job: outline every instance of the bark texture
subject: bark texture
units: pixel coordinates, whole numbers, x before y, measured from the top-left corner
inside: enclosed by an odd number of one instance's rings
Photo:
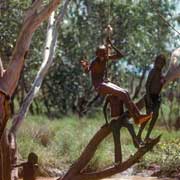
[[[59,0],[51,0],[46,6],[42,7],[42,0],[39,0],[34,2],[30,8],[25,12],[24,19],[21,30],[17,39],[15,48],[13,52],[11,61],[5,73],[1,79],[0,77],[0,180],[11,180],[11,172],[12,154],[13,150],[11,151],[12,140],[11,137],[5,128],[9,117],[9,101],[13,94],[17,86],[20,76],[24,63],[25,57],[28,51],[34,31],[38,28],[43,21],[47,19],[52,12],[57,8],[61,1]]]

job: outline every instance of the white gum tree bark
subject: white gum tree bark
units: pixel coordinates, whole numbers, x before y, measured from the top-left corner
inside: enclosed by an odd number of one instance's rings
[[[24,62],[24,56],[27,51],[28,51],[34,31],[40,26],[43,21],[47,19],[50,15],[57,7],[60,4],[61,0],[51,0],[50,3],[43,7],[42,6],[42,0],[36,0],[32,5],[25,13],[24,18],[24,22],[23,22],[21,30],[17,39],[15,48],[14,48],[12,56],[11,61],[4,75],[0,80],[0,90],[6,94],[11,97],[13,94],[17,85]]]
[[[11,139],[6,130],[6,124],[9,118],[8,111],[9,110],[8,105],[9,98],[12,96],[17,86],[23,66],[25,60],[24,56],[25,56],[29,48],[33,34],[37,28],[41,25],[41,23],[49,17],[52,12],[56,10],[61,1],[62,0],[51,0],[47,5],[43,6],[42,4],[43,0],[36,0],[32,5],[25,13],[23,23],[18,37],[16,43],[12,56],[11,61],[6,70],[5,74],[0,79],[0,180],[11,180],[11,153],[9,153],[9,149],[11,152],[11,145],[15,143],[10,142]],[[6,150],[3,148],[7,147]]]
[[[44,55],[42,63],[34,81],[32,86],[30,90],[27,94],[23,102],[19,111],[15,117],[13,118],[13,122],[10,132],[15,133],[17,131],[25,117],[25,116],[29,109],[29,107],[31,104],[33,100],[39,91],[44,78],[53,62],[56,46],[58,34],[58,29],[59,29],[62,22],[68,6],[70,0],[66,0],[62,9],[62,10],[55,19],[55,13],[53,12],[49,18],[47,30],[46,40],[44,50]]]

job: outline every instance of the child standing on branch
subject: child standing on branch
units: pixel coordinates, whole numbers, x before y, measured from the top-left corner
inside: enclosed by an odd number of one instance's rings
[[[128,114],[124,112],[123,104],[124,103],[115,96],[109,95],[106,98],[105,104],[104,104],[103,108],[104,118],[105,116],[106,126],[108,123],[108,119],[107,110],[109,106],[110,112],[110,128],[111,126],[114,142],[114,147],[115,157],[114,155],[115,164],[118,164],[122,162],[122,153],[121,146],[120,131],[122,127],[126,127],[128,130],[131,136],[135,147],[138,148],[139,148],[141,144],[140,144],[138,140],[133,126],[128,120]]]
[[[145,142],[146,141],[152,140],[150,138],[150,135],[155,124],[159,114],[159,110],[161,102],[161,98],[160,94],[162,87],[165,82],[165,78],[162,74],[162,70],[166,63],[166,59],[164,55],[162,54],[161,54],[157,56],[154,63],[154,66],[149,73],[148,78],[146,84],[146,94],[145,98],[146,110],[147,113],[152,112],[153,112],[152,120],[151,121],[145,138]],[[142,133],[146,125],[146,122],[142,124],[138,133],[139,142],[140,141],[142,141],[141,138]]]
[[[124,89],[123,89],[107,80],[105,77],[107,71],[107,67],[106,65],[109,60],[113,60],[114,61],[124,57],[124,54],[115,47],[112,43],[109,37],[107,40],[107,45],[102,45],[97,48],[96,52],[96,56],[95,58],[90,65],[89,65],[88,61],[84,60],[81,61],[81,65],[83,66],[84,70],[86,73],[91,72],[92,83],[95,89],[99,94],[104,96],[108,95],[112,95],[115,96],[121,100],[125,104],[133,118],[136,124],[141,124],[151,119],[152,113],[151,113],[147,115],[141,115],[138,109],[131,99],[128,92]],[[115,52],[116,53],[112,54],[108,51],[112,48]],[[107,28],[109,31],[113,31],[110,25],[109,24]]]

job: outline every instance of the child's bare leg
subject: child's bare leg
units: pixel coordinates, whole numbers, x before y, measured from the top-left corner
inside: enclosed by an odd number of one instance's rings
[[[147,123],[148,122],[143,122],[145,123],[141,124],[140,128],[137,135],[138,140],[142,142],[142,133]]]
[[[145,140],[149,139],[150,135],[157,120],[159,113],[160,104],[159,104],[154,108],[153,113],[152,119],[149,125],[148,131],[146,135]]]
[[[122,100],[127,107],[129,111],[134,119],[136,124],[140,124],[144,122],[149,120],[152,117],[149,115],[140,115],[140,113],[138,109],[135,104],[134,104],[130,98],[130,97],[127,91],[119,87],[112,83],[108,83],[110,82],[106,83],[102,83],[98,86],[97,90],[101,95],[105,95],[110,94],[116,96],[121,100]]]
[[[141,143],[138,139],[135,132],[134,127],[130,122],[129,123],[127,117],[123,117],[121,120],[122,122],[122,126],[127,128],[132,138],[134,146],[137,148],[139,148]]]
[[[113,132],[114,145],[115,159],[115,163],[119,163],[118,164],[122,162],[122,152],[121,148],[120,133],[120,128],[119,124],[117,120],[112,120],[111,122],[112,134]]]

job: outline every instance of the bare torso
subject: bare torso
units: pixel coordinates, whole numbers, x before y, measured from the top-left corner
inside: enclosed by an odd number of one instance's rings
[[[31,164],[27,162],[28,163],[24,163],[23,166],[23,180],[35,180],[36,178],[36,169],[37,167],[33,164]]]
[[[110,96],[107,97],[107,100],[109,103],[111,111],[111,117],[115,117],[119,116],[124,112],[123,107],[123,102],[119,99],[118,98],[118,97],[110,95]]]
[[[104,76],[106,72],[106,62],[107,62],[106,60],[102,61],[96,57],[96,59],[92,62],[90,67],[91,71],[91,76],[93,85],[95,88],[99,86],[98,85],[104,81]]]
[[[148,90],[149,94],[158,95],[159,95],[163,84],[164,79],[160,70],[153,68],[150,72],[151,79],[148,85],[147,83],[146,86],[146,91],[147,89],[148,88],[149,88]],[[148,81],[146,82],[148,83]]]

